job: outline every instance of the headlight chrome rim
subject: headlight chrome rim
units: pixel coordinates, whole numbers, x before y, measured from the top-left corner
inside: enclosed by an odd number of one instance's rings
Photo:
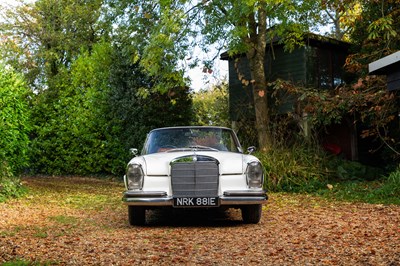
[[[261,188],[263,187],[264,177],[264,171],[262,166],[260,162],[258,161],[252,161],[247,164],[246,175],[247,186],[251,189],[256,189]]]
[[[143,186],[144,173],[141,165],[136,163],[131,163],[133,164],[128,164],[126,172],[126,174],[124,177],[125,181],[125,185],[128,191],[129,190],[140,190],[144,187]]]

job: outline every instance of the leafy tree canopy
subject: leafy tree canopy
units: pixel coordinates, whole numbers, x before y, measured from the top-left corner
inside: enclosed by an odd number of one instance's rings
[[[194,119],[196,119],[192,122],[196,125],[210,125],[230,127],[230,123],[228,105],[229,107],[228,90],[228,84],[225,82],[221,82],[223,83],[214,86],[207,90],[202,90],[193,94],[193,99]]]
[[[112,0],[107,3],[116,10],[115,21],[119,21],[121,26],[120,30],[128,31],[138,37],[133,41],[137,51],[136,58],[140,59],[141,66],[149,72],[152,76],[162,80],[156,88],[157,90],[164,91],[170,87],[185,84],[181,63],[192,57],[193,47],[199,45],[207,52],[211,44],[217,44],[218,49],[228,49],[231,56],[244,53],[249,61],[251,73],[251,84],[253,85],[255,105],[259,144],[262,150],[268,149],[270,144],[269,109],[267,102],[267,87],[265,73],[263,64],[268,37],[280,36],[285,46],[291,49],[296,45],[311,21],[316,18],[319,5],[314,1],[279,0],[275,1],[262,1],[247,0],[233,2],[225,0],[219,1],[206,0],[200,1],[166,0],[152,1],[126,1],[122,0],[116,5]],[[210,62],[204,62],[208,68]],[[198,62],[195,58],[194,63]],[[200,34],[202,38],[198,38]]]
[[[61,67],[69,67],[74,59],[79,55],[81,49],[91,49],[92,45],[100,38],[102,32],[107,30],[106,24],[101,23],[99,19],[101,12],[102,0],[38,0],[30,3],[25,3],[12,8],[3,8],[3,12],[0,13],[2,17],[0,24],[0,34],[4,37],[2,47],[1,58],[11,65],[17,70],[25,74],[30,84],[39,90],[52,87],[51,81],[60,71]]]

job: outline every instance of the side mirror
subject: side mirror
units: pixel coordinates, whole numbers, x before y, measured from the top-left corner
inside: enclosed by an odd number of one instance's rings
[[[251,146],[247,148],[247,152],[250,154],[251,154],[256,151],[256,147],[255,146]]]
[[[138,153],[138,149],[136,148],[133,148],[129,149],[130,153],[134,156],[136,156]]]

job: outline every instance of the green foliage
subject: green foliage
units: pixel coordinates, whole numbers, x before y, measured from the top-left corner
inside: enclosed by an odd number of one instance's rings
[[[356,56],[358,62],[365,66],[363,70],[366,72],[366,65],[371,62],[398,50],[400,39],[399,17],[400,3],[397,1],[385,1],[381,2],[369,1],[363,1],[362,5],[360,17],[354,24],[351,36],[353,42],[359,45]]]
[[[312,191],[311,193],[332,199],[357,202],[365,202],[373,204],[395,204],[400,205],[400,171],[398,169],[388,175],[372,181],[365,181],[357,180],[359,181],[350,180],[335,182],[331,182],[332,185],[330,189],[328,188],[321,189],[318,191]]]
[[[111,16],[113,21],[119,21],[119,35],[125,39],[129,39],[129,44],[132,48],[129,57],[133,58],[132,63],[137,63],[148,76],[152,79],[153,85],[145,91],[166,93],[171,89],[178,87],[184,87],[187,83],[180,60],[185,60],[190,45],[189,34],[191,31],[191,26],[184,9],[185,7],[185,1],[178,1],[170,0],[166,1],[138,0],[128,1],[122,0],[115,4],[111,2],[108,4],[113,8],[109,15]],[[134,31],[134,36],[128,36]]]
[[[351,161],[339,158],[340,157],[333,157],[326,163],[327,167],[331,170],[332,174],[331,179],[337,181],[370,181],[379,179],[383,174],[383,170],[379,168],[374,167],[365,165],[355,161]]]
[[[362,164],[358,162],[345,160],[338,156],[328,155],[318,144],[311,142],[303,142],[294,135],[290,137],[291,141],[281,142],[276,142],[273,148],[267,153],[258,152],[256,155],[263,163],[265,170],[266,181],[265,186],[268,191],[282,191],[300,193],[307,193],[337,200],[390,204],[400,204],[400,167],[385,177],[383,169],[373,167]]]
[[[8,198],[21,196],[24,193],[24,189],[16,175],[29,166],[28,148],[29,144],[30,118],[29,102],[28,101],[29,91],[22,77],[16,74],[10,69],[0,64],[0,202],[7,200]]]
[[[195,116],[194,120],[191,124],[198,125],[212,125],[230,127],[229,111],[228,109],[229,105],[228,92],[228,83],[222,83],[222,84],[215,86],[208,90],[202,90],[193,94],[193,111]]]
[[[188,124],[191,119],[190,102],[188,90],[184,85],[183,72],[176,68],[178,60],[184,57],[175,57],[177,51],[185,48],[186,37],[179,34],[184,22],[184,14],[178,10],[179,2],[172,5],[172,1],[162,1],[158,3],[151,1],[135,6],[133,2],[124,7],[135,11],[131,15],[142,14],[139,24],[132,23],[122,8],[117,10],[123,14],[115,19],[115,14],[107,16],[117,9],[103,9],[107,1],[99,0],[77,1],[38,0],[30,3],[4,9],[0,27],[0,33],[8,37],[1,42],[1,59],[25,74],[34,93],[32,97],[32,120],[33,126],[31,152],[32,163],[29,168],[34,172],[49,174],[120,174],[129,156],[128,148],[140,147],[149,129],[160,126]],[[137,44],[150,36],[153,42]],[[179,16],[182,20],[173,20]],[[159,18],[162,23],[155,23]],[[109,5],[116,7],[115,2]],[[114,42],[108,41],[111,36]],[[113,27],[118,23],[120,27]],[[177,42],[183,46],[176,46]],[[149,29],[155,29],[149,33]]]
[[[400,168],[397,168],[395,171],[390,173],[384,180],[385,182],[383,186],[379,189],[378,189],[377,193],[381,193],[384,195],[390,195],[400,200]]]
[[[108,99],[109,112],[110,116],[114,118],[116,123],[114,127],[117,131],[116,136],[120,143],[121,152],[125,152],[134,147],[140,150],[147,134],[151,129],[159,127],[169,126],[188,125],[192,119],[191,102],[188,88],[179,86],[168,89],[165,94],[152,90],[153,78],[146,75],[143,68],[141,68],[139,63],[132,63],[124,49],[117,48],[118,52],[115,54],[114,63],[111,70],[110,82],[113,89],[112,93]],[[147,90],[147,97],[143,97],[140,91]],[[128,158],[124,156],[125,161]]]
[[[109,75],[109,69],[112,63],[111,58],[111,46],[105,42],[94,46],[91,56],[85,51],[72,65],[70,71],[64,70],[59,75],[59,79],[54,84],[59,92],[55,95],[50,91],[45,91],[37,95],[34,109],[35,115],[35,137],[33,141],[33,164],[35,171],[48,174],[65,174],[112,173],[112,162],[108,157],[112,149],[111,136],[107,133],[111,123],[106,115],[106,101],[109,91],[107,82]]]
[[[400,204],[400,170],[399,168],[384,177],[382,169],[375,168],[363,165],[357,162],[352,162],[328,155],[317,147],[296,145],[289,148],[280,147],[272,149],[268,154],[264,153],[257,153],[265,168],[266,182],[266,188],[270,191],[282,191],[300,193],[306,193],[321,196],[330,199],[358,202],[364,202],[376,204]]]
[[[360,1],[356,0],[349,0],[345,1],[337,0],[330,0],[321,2],[323,12],[319,14],[317,20],[320,19],[323,26],[331,26],[331,32],[327,34],[336,39],[341,40],[348,40],[350,31],[354,28],[354,23],[360,19],[361,8]],[[315,25],[317,31],[319,25]]]
[[[214,1],[201,1],[194,3],[190,1],[174,0],[161,1],[139,0],[132,1],[122,0],[116,4],[111,2],[109,6],[114,7],[116,21],[120,21],[121,30],[130,33],[134,32],[136,36],[130,40],[135,48],[135,60],[140,58],[139,64],[156,81],[152,89],[163,92],[171,88],[184,86],[185,82],[183,71],[186,65],[193,67],[201,60],[206,68],[211,68],[212,62],[217,56],[211,56],[212,60],[198,58],[194,49],[200,46],[206,52],[210,52],[210,45],[216,46],[219,53],[223,49],[228,49],[231,56],[245,53],[249,62],[252,79],[248,81],[258,93],[254,93],[256,115],[259,144],[263,150],[267,150],[270,139],[270,129],[261,125],[269,124],[269,110],[267,98],[263,96],[267,87],[263,61],[268,40],[279,36],[286,48],[291,49],[302,40],[302,33],[308,30],[309,19],[317,16],[310,16],[316,9],[315,1],[255,1],[251,0],[234,2],[226,0]]]
[[[71,63],[78,55],[81,49],[91,49],[92,45],[97,41],[101,34],[109,29],[109,25],[101,23],[99,19],[100,15],[100,10],[103,0],[89,0],[85,1],[67,0],[62,1],[54,0],[38,0],[13,7],[7,8],[3,15],[4,17],[0,26],[0,34],[7,36],[1,44],[2,48],[0,53],[4,60],[18,71],[25,74],[26,79],[32,86],[39,90],[51,87],[52,79],[55,78],[64,67],[68,67]]]
[[[35,137],[33,141],[33,167],[35,172],[47,174],[122,174],[125,164],[130,157],[129,148],[136,147],[140,148],[149,130],[155,127],[188,124],[191,118],[189,94],[187,88],[180,88],[170,89],[166,94],[151,92],[152,80],[142,72],[138,64],[132,64],[129,58],[116,47],[112,47],[109,43],[103,42],[93,46],[91,53],[84,52],[75,60],[70,69],[60,73],[57,85],[57,95],[50,91],[44,91],[36,97],[35,110]],[[147,98],[140,95],[143,90],[148,90]]]
[[[330,173],[328,169],[325,166],[329,156],[319,147],[315,145],[294,144],[293,146],[289,147],[281,145],[276,146],[266,153],[257,153],[257,157],[261,160],[265,168],[266,182],[266,189],[273,191],[290,191],[294,192],[303,191],[306,187],[310,189],[310,186],[320,186],[325,183]]]
[[[380,18],[369,25],[367,29],[368,29],[369,35],[368,34],[368,39],[377,39],[383,37],[383,40],[388,41],[390,41],[391,38],[396,37],[397,33],[393,28],[393,18],[390,16],[386,16]]]
[[[29,164],[28,153],[29,138],[28,137],[31,126],[30,127],[29,91],[22,77],[3,65],[0,64],[0,164],[7,164],[12,174],[13,173],[17,173],[23,170]],[[0,176],[4,174],[4,173],[0,171]]]
[[[7,199],[19,197],[25,194],[26,192],[26,188],[22,186],[22,185],[19,179],[13,175],[11,170],[9,166],[8,166],[6,162],[0,162],[0,202],[3,202],[7,200]]]

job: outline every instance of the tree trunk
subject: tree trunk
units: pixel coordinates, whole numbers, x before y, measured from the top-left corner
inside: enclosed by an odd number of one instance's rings
[[[265,55],[267,39],[266,34],[267,30],[266,19],[266,13],[265,8],[260,8],[257,13],[252,14],[249,18],[249,37],[246,41],[250,48],[247,53],[247,58],[249,62],[251,75],[251,83],[253,87],[253,92],[256,122],[256,129],[257,129],[259,149],[264,152],[271,148],[271,144],[270,119],[267,92],[267,81],[264,67]]]
[[[264,59],[265,51],[261,55],[256,51],[253,53],[248,52],[248,58],[250,67],[251,75],[252,80],[251,81],[253,88],[253,95],[255,112],[256,122],[256,126],[258,138],[259,149],[264,152],[268,150],[271,146],[271,137],[269,124],[270,124],[269,110],[267,92],[267,85],[264,66]]]

